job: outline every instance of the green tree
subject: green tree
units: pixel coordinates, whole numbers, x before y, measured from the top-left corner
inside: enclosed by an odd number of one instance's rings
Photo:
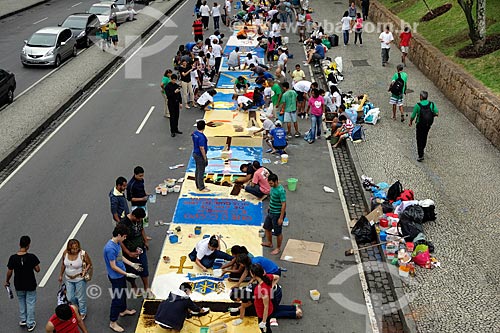
[[[465,15],[469,28],[469,36],[471,40],[475,50],[478,51],[483,48],[485,43],[486,21],[486,0],[457,0]]]

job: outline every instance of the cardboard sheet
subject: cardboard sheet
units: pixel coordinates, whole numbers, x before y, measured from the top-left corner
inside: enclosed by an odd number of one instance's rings
[[[283,251],[280,259],[282,260],[310,265],[318,265],[322,252],[324,245],[323,243],[312,242],[300,240],[293,239],[289,239]]]
[[[240,111],[242,112],[225,110],[210,110],[205,112],[204,118],[207,123],[211,122],[216,126],[214,127],[206,126],[204,133],[208,138],[213,137],[252,137],[252,136],[256,129],[252,129],[248,127],[249,123],[249,112]],[[262,125],[262,124],[259,118],[260,114],[257,110],[256,114],[257,122],[259,129]]]

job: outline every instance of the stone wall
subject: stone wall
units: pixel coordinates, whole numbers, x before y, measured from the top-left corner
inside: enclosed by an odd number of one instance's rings
[[[458,65],[446,57],[443,53],[433,46],[417,33],[413,33],[412,46],[409,57],[414,64],[429,78],[469,121],[473,123],[485,137],[491,141],[493,145],[500,149],[500,98],[495,95],[479,81]],[[376,0],[370,1],[369,19],[377,23],[393,23],[393,29],[396,45],[399,45],[399,33],[394,33],[394,31],[402,31],[401,20]],[[361,9],[361,1],[357,0],[359,7]]]

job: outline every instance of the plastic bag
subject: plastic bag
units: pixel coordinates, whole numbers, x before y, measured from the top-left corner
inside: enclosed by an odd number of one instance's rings
[[[386,198],[386,194],[385,191],[381,190],[375,190],[374,192],[373,190],[373,195],[375,198],[379,198],[384,199]]]
[[[400,219],[407,219],[419,224],[423,222],[424,215],[424,211],[422,207],[418,205],[412,205],[407,207],[406,207],[400,216]]]
[[[414,250],[413,254],[413,262],[421,267],[426,268],[430,268],[431,266],[431,260],[429,251],[428,246],[423,244],[419,244]]]
[[[371,225],[370,223],[365,216],[362,216],[356,223],[352,229],[351,232],[355,237],[356,241],[359,243],[369,243],[375,240],[376,236],[376,231],[374,225]]]

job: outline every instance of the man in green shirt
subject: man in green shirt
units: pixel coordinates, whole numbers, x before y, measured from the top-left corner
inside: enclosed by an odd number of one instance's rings
[[[408,75],[403,70],[404,68],[402,64],[398,64],[397,67],[397,72],[393,75],[389,90],[391,93],[390,103],[392,106],[392,119],[395,120],[396,118],[396,109],[398,106],[401,114],[401,122],[404,122],[404,116],[403,103],[404,95],[406,94]],[[403,82],[403,85],[401,90],[397,92],[394,91],[394,88],[397,84],[400,76]]]
[[[438,110],[433,102],[428,101],[428,91],[420,91],[420,102],[415,105],[409,124],[410,128],[415,119],[416,125],[416,136],[418,156],[417,161],[422,162],[424,159],[424,151],[426,146],[428,133],[433,123],[433,119],[438,116]]]
[[[118,42],[118,38],[117,25],[114,19],[112,18],[110,18],[108,25],[109,35],[112,42],[114,46],[114,49],[117,50]]]
[[[289,133],[288,138],[291,138],[291,124],[293,123],[295,131],[295,137],[297,138],[301,136],[298,128],[297,115],[297,93],[294,89],[289,89],[289,82],[284,82],[282,86],[284,92],[283,92],[280,104],[284,104],[284,121],[287,125],[287,133]]]
[[[278,82],[277,81],[273,81],[273,79],[269,79],[268,78],[267,83],[271,88],[271,101],[273,105],[273,112],[277,118],[278,119],[283,122],[283,115],[280,114],[280,109],[282,109],[278,106],[281,100],[282,95],[282,91],[280,86]]]
[[[268,182],[271,188],[270,191],[270,200],[268,214],[264,222],[263,228],[265,229],[266,241],[261,244],[262,246],[271,248],[273,247],[272,238],[272,230],[274,230],[274,234],[277,238],[277,247],[270,254],[275,255],[280,254],[283,237],[282,232],[282,227],[283,221],[286,215],[286,192],[282,185],[279,184],[278,177],[275,173],[268,176]]]

